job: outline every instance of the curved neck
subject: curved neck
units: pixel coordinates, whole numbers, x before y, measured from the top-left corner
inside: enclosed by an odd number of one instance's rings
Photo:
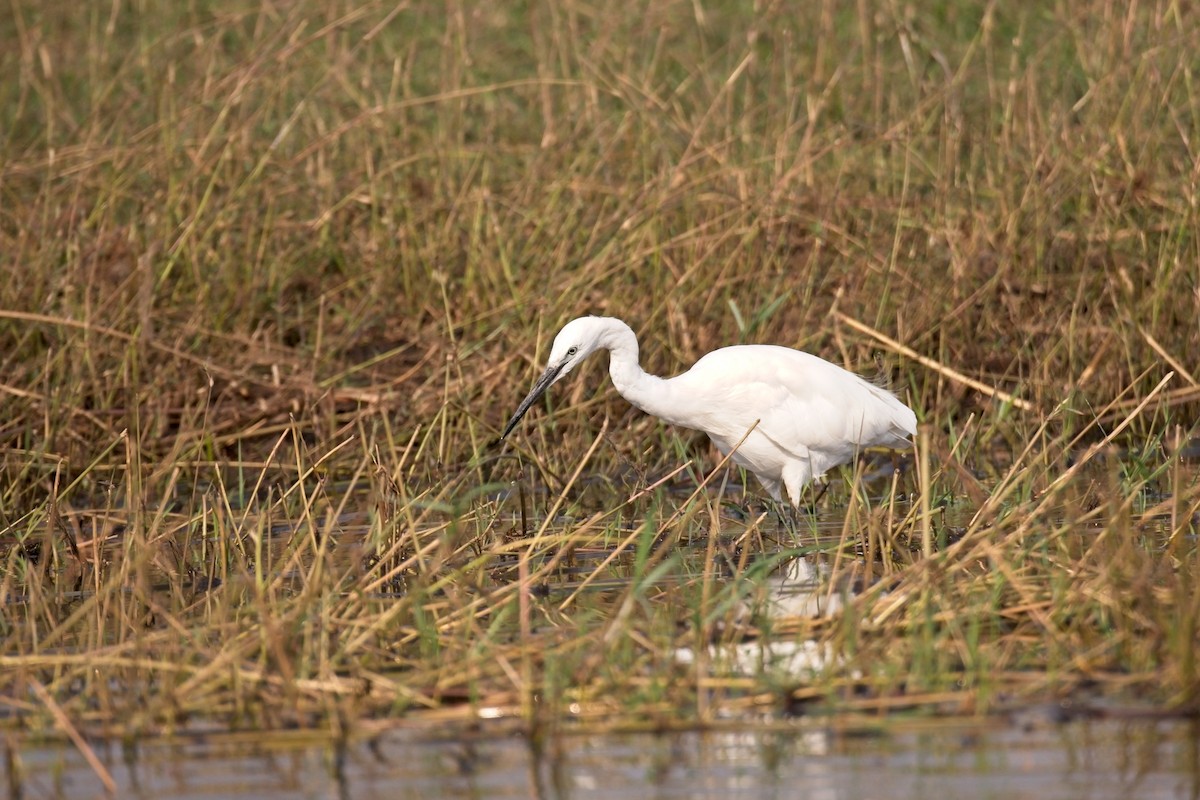
[[[610,351],[609,371],[612,382],[619,393],[630,403],[644,412],[660,417],[669,422],[674,422],[674,405],[670,401],[670,382],[647,373],[638,365],[639,347],[635,334],[627,325],[613,318],[601,341],[601,345]]]

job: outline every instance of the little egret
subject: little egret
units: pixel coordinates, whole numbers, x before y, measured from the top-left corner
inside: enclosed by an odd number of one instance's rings
[[[634,332],[620,319],[589,316],[570,321],[555,337],[547,367],[504,428],[502,441],[546,390],[597,349],[610,351],[610,376],[617,391],[632,405],[671,424],[705,432],[721,453],[755,475],[775,501],[782,501],[781,486],[792,504],[799,507],[802,488],[812,479],[821,479],[827,470],[847,462],[865,447],[906,448],[917,427],[914,412],[888,391],[836,365],[807,353],[781,346],[747,345],[724,347],[702,357],[688,371],[667,380],[647,374],[638,364],[639,346]]]

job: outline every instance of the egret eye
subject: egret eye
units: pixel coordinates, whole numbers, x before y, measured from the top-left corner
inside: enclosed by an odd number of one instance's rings
[[[567,357],[573,357],[578,351],[578,347],[573,346],[567,350]]]

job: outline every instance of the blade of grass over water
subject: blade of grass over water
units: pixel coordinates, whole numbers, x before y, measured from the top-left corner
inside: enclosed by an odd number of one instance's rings
[[[507,715],[535,734],[591,726],[666,730],[746,717],[986,714],[1044,702],[1080,713],[1197,713],[1200,529],[1198,96],[1194,89],[1200,18],[1178,3],[1062,4],[827,2],[805,4],[467,5],[235,0],[67,13],[61,5],[15,0],[0,26],[0,367],[0,719],[7,732],[64,737],[87,758],[96,736],[211,729],[308,729],[341,739],[419,720],[468,724]],[[554,330],[580,314],[619,315],[636,330],[647,371],[675,375],[720,345],[769,342],[804,349],[889,386],[918,413],[917,447],[897,456],[868,452],[807,494],[809,509],[776,508],[700,434],[671,428],[627,406],[595,358],[555,385],[503,444],[494,440],[544,365]],[[797,574],[813,578],[797,601]]]

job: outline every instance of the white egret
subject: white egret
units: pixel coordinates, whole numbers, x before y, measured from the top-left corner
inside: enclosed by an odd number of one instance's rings
[[[735,450],[730,459],[755,475],[775,501],[782,501],[781,486],[792,505],[799,506],[803,487],[833,467],[848,462],[865,447],[906,448],[916,431],[915,413],[890,392],[834,364],[807,353],[782,346],[750,345],[723,347],[702,357],[688,371],[667,380],[644,373],[638,362],[639,346],[634,332],[620,319],[588,316],[572,320],[556,335],[545,370],[504,428],[503,440],[544,392],[597,349],[610,351],[610,377],[619,394],[634,406],[669,423],[705,432],[724,456]]]

